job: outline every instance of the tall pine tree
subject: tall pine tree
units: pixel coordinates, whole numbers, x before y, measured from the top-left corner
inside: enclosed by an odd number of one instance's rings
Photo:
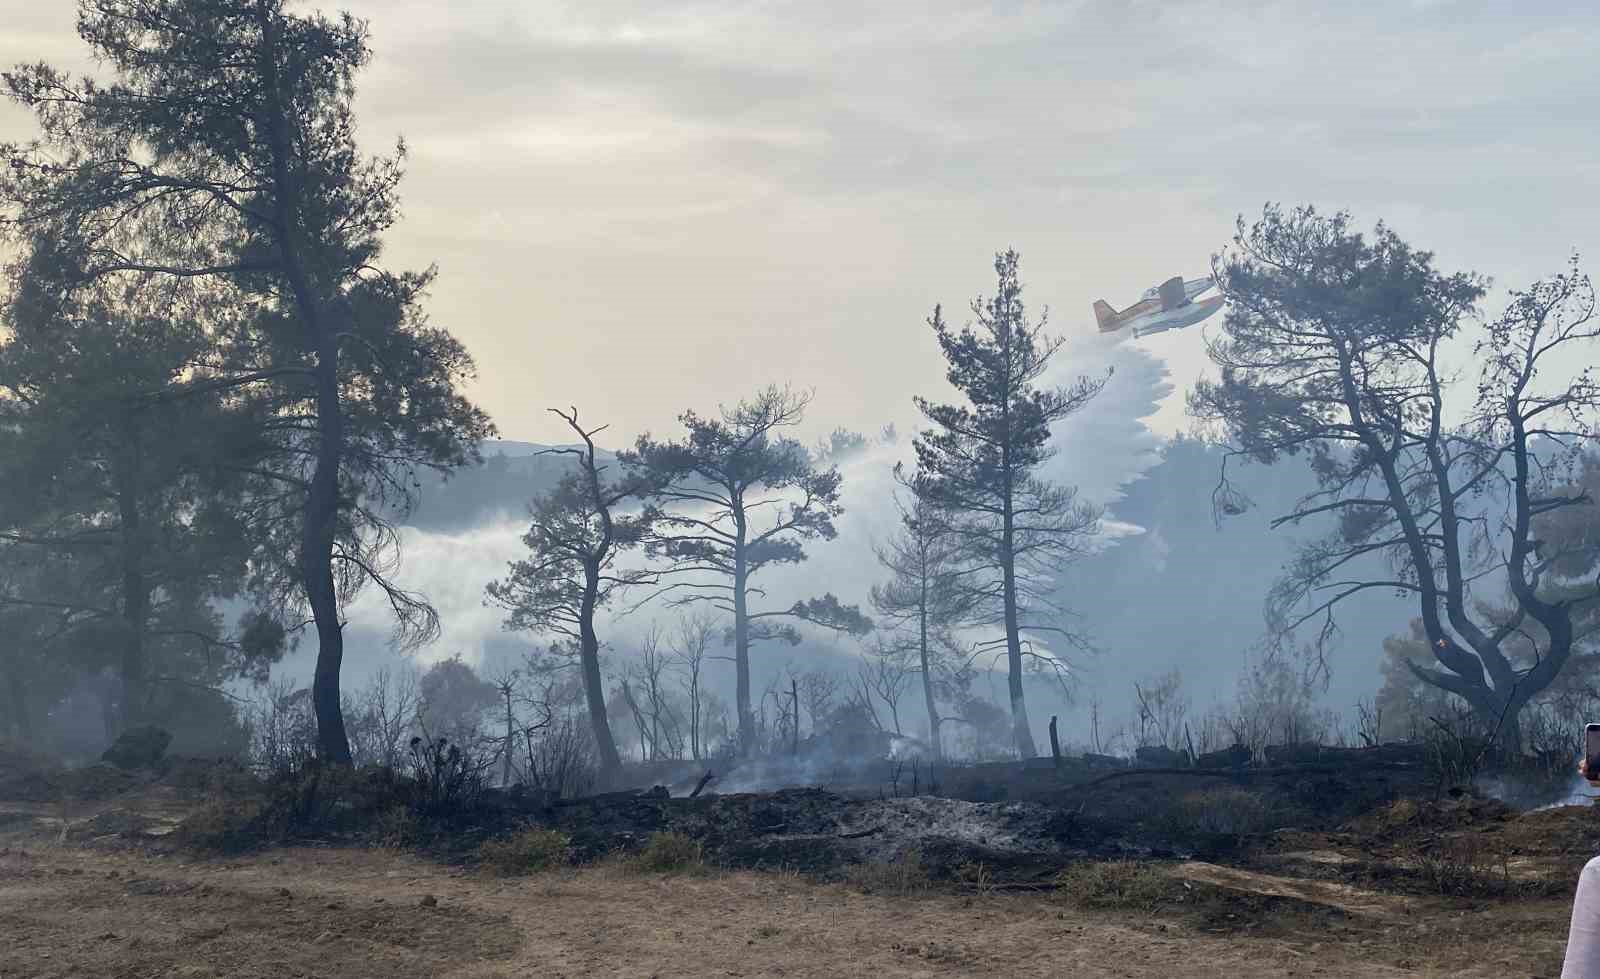
[[[809,399],[773,386],[710,419],[688,411],[680,419],[688,432],[681,440],[663,441],[641,435],[633,451],[621,454],[626,465],[654,485],[646,516],[654,528],[646,552],[669,562],[664,572],[675,577],[669,587],[673,604],[706,603],[732,619],[740,750],[748,752],[755,739],[749,655],[754,642],[778,639],[797,645],[801,638],[794,622],[803,621],[859,636],[871,630],[871,621],[855,606],[845,606],[831,593],[784,606],[752,610],[750,598],[764,594],[751,581],[768,567],[804,562],[806,542],[835,538],[834,519],[844,510],[839,502],[841,479],[837,466],[822,467],[802,445],[782,432],[800,421]]]
[[[7,269],[0,304],[0,533],[18,560],[36,568],[73,566],[69,588],[59,574],[46,590],[36,574],[24,575],[0,594],[0,605],[51,611],[58,627],[94,625],[95,640],[76,639],[110,653],[121,682],[114,713],[122,729],[142,723],[175,684],[197,684],[201,673],[222,677],[229,667],[243,667],[241,637],[256,628],[257,616],[248,614],[234,633],[221,629],[212,600],[236,596],[245,586],[253,545],[235,514],[245,501],[229,470],[253,468],[259,443],[237,439],[234,413],[215,398],[163,399],[200,354],[205,334],[197,323],[208,307],[187,281],[137,279],[74,283],[78,270],[63,266],[54,242],[35,239]]]
[[[940,404],[919,396],[914,402],[932,425],[914,440],[924,499],[943,511],[973,571],[981,607],[980,624],[1002,627],[1003,635],[985,646],[1005,649],[1015,746],[1022,757],[1034,757],[1036,750],[1024,699],[1025,662],[1066,675],[1065,646],[1082,643],[1064,624],[1064,611],[1049,599],[1053,575],[1098,531],[1099,508],[1077,500],[1075,488],[1055,485],[1037,476],[1035,470],[1053,454],[1048,444],[1052,425],[1070,416],[1102,389],[1106,379],[1081,378],[1069,386],[1040,386],[1062,341],[1044,334],[1045,317],[1030,323],[1023,304],[1016,251],[996,256],[997,291],[993,299],[973,301],[974,323],[954,332],[946,323],[938,306],[929,321],[948,364],[947,379],[964,397],[966,404]],[[1049,648],[1036,650],[1025,634],[1037,635]]]
[[[403,154],[367,159],[356,144],[353,105],[356,75],[369,58],[363,22],[289,13],[283,0],[81,0],[78,32],[115,76],[111,84],[73,79],[47,65],[26,66],[4,76],[9,96],[36,115],[43,136],[30,146],[0,146],[8,165],[0,175],[1,229],[56,240],[90,280],[132,276],[177,277],[229,294],[236,316],[212,324],[210,351],[187,372],[191,395],[220,389],[253,406],[280,446],[276,463],[255,473],[263,485],[255,529],[265,534],[284,599],[310,608],[319,643],[313,690],[321,754],[336,764],[351,762],[340,705],[344,606],[364,582],[382,588],[409,639],[427,638],[437,627],[427,602],[396,587],[389,577],[397,540],[384,515],[412,495],[414,467],[452,468],[471,457],[491,426],[458,392],[474,365],[447,331],[427,325],[419,306],[433,273],[393,273],[380,268],[382,235],[395,221]]]

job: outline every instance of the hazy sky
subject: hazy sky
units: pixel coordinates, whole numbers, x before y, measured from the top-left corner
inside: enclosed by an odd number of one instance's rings
[[[1234,218],[1271,200],[1353,210],[1364,227],[1382,218],[1449,268],[1476,268],[1513,287],[1560,269],[1573,248],[1600,259],[1599,15],[1588,4],[1240,2],[899,3],[563,0],[352,0],[344,7],[369,20],[375,61],[362,79],[358,113],[368,147],[381,151],[403,134],[412,149],[403,223],[388,236],[393,267],[441,266],[429,311],[467,343],[481,366],[473,393],[510,439],[567,440],[545,408],[576,403],[614,447],[643,430],[670,431],[684,408],[707,410],[775,381],[817,389],[807,433],[912,422],[912,394],[944,395],[943,366],[923,319],[940,302],[960,321],[969,299],[993,289],[993,252],[1017,247],[1031,307],[1050,305],[1057,330],[1079,335],[1053,377],[1117,364],[1116,382],[1057,439],[1059,473],[1100,501],[1147,465],[1154,441],[1135,419],[1164,434],[1185,426],[1180,397],[1205,363],[1199,328],[1113,349],[1092,336],[1095,298],[1121,307],[1170,274],[1199,275],[1230,236]],[[481,654],[500,633],[498,615],[482,607],[482,585],[519,552],[514,522],[455,537],[408,531],[404,583],[431,596],[445,623],[445,637],[428,655]],[[847,601],[863,601],[872,572],[871,541],[891,524],[886,463],[851,470],[842,538],[776,587],[799,598],[824,581]],[[89,67],[69,0],[0,0],[0,65],[43,60],[77,70]],[[352,668],[383,662],[388,619],[370,592],[352,611]],[[1125,679],[1187,655],[1182,643],[1158,650],[1108,650],[1103,662],[1119,704]],[[1376,684],[1375,649],[1353,649],[1339,667],[1353,684]],[[27,138],[32,121],[0,105],[0,140]],[[1209,679],[1226,689],[1237,666],[1228,658]],[[759,656],[758,669],[776,669],[788,653]]]
[[[1600,18],[1579,4],[1370,3],[742,3],[489,0],[361,0],[343,5],[369,21],[376,60],[361,82],[360,123],[374,150],[403,133],[413,150],[402,225],[390,236],[393,265],[442,267],[430,310],[474,351],[482,373],[473,392],[509,437],[546,441],[563,435],[543,409],[573,403],[622,438],[777,380],[817,389],[811,431],[904,418],[913,392],[940,393],[941,365],[923,320],[936,301],[956,310],[992,286],[992,252],[1018,247],[1031,303],[1052,305],[1060,331],[1092,330],[1091,301],[1102,296],[1120,308],[1161,277],[1198,274],[1229,235],[1233,217],[1271,199],[1353,209],[1364,225],[1382,217],[1449,266],[1472,266],[1512,285],[1559,268],[1572,247],[1600,255],[1600,137],[1593,94],[1600,89]],[[85,63],[68,0],[0,0],[0,64],[42,59],[77,68]],[[1143,341],[1181,391],[1202,367],[1197,330]],[[26,137],[30,120],[12,108],[0,109],[0,138]],[[1174,396],[1154,423],[1163,431],[1183,424]]]

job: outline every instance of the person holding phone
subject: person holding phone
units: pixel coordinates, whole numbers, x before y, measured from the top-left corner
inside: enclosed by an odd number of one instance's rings
[[[1600,856],[1590,859],[1581,872],[1575,895],[1561,979],[1600,979]],[[1579,773],[1592,786],[1600,790],[1600,724],[1587,724],[1585,732],[1584,756],[1578,767]]]

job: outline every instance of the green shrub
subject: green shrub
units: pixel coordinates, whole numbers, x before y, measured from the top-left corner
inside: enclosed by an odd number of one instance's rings
[[[704,854],[702,844],[681,833],[664,831],[659,831],[651,834],[642,850],[632,858],[632,866],[638,871],[668,873],[696,872],[704,869]]]
[[[550,829],[528,828],[509,836],[487,840],[479,848],[478,854],[482,867],[503,877],[534,873],[566,864],[569,858],[571,839],[566,833]]]
[[[1078,863],[1066,868],[1057,876],[1058,893],[1068,902],[1080,907],[1094,909],[1151,910],[1182,898],[1182,884],[1173,879],[1156,866],[1125,860],[1119,861]]]

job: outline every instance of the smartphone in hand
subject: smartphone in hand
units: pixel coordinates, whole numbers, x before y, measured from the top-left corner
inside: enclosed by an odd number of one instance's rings
[[[1585,769],[1588,779],[1592,782],[1600,782],[1600,723],[1591,723],[1586,725],[1584,752]]]

